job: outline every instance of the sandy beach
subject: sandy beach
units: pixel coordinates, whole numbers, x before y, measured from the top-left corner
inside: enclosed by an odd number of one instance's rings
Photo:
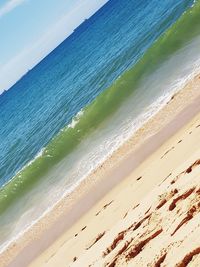
[[[119,266],[168,267],[200,266],[200,147],[200,0],[136,1],[105,0],[47,1],[9,0],[0,2],[0,17],[2,24],[0,31],[2,38],[0,68],[0,242],[0,267],[115,267]]]
[[[18,240],[12,244],[0,256],[0,266],[18,267],[31,266],[29,267],[83,266],[200,266],[200,243],[198,238],[200,231],[199,215],[200,187],[200,149],[198,145],[200,141],[200,80],[198,75],[191,81],[180,92],[173,96],[167,105],[151,119],[129,140],[87,179],[83,181],[75,191],[57,204],[52,211],[47,214]]]

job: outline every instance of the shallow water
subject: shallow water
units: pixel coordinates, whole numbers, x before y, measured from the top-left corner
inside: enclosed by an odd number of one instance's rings
[[[0,180],[2,187],[0,194],[0,227],[2,248],[12,238],[16,236],[40,216],[64,194],[71,191],[77,183],[93,170],[126,140],[148,119],[160,109],[168,100],[173,93],[181,88],[184,83],[198,70],[199,62],[197,55],[200,51],[200,41],[199,37],[200,29],[200,5],[198,0],[192,8],[193,1],[165,1],[151,0],[148,4],[144,1],[119,1],[110,2],[80,27],[45,59],[7,92],[0,96],[0,136],[1,140],[0,149]]]

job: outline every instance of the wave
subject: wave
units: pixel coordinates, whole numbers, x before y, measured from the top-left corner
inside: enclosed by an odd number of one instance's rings
[[[158,69],[160,65],[171,57],[179,50],[191,42],[196,37],[200,34],[200,29],[199,25],[200,17],[200,1],[196,1],[192,7],[185,12],[177,22],[173,25],[163,34],[134,66],[123,74],[108,88],[102,93],[89,105],[80,111],[73,119],[71,123],[61,130],[37,156],[35,159],[30,162],[13,177],[11,181],[1,188],[0,193],[0,214],[6,211],[13,202],[33,187],[37,183],[53,168],[63,159],[73,151],[81,142],[86,137],[99,127],[101,123],[110,117],[116,112],[126,99],[138,89],[141,83],[145,78],[153,73]]]

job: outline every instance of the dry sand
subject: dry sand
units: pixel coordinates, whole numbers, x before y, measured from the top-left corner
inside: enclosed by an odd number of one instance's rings
[[[182,130],[169,141],[165,144],[124,181],[110,192],[104,199],[83,218],[79,221],[77,225],[64,235],[38,259],[30,265],[31,267],[46,266],[50,267],[59,266],[180,266],[200,266],[200,222],[200,146],[197,146],[200,142],[200,114],[187,127]],[[150,191],[144,199],[140,199],[150,190]],[[150,189],[155,185],[153,190]]]
[[[170,266],[200,266],[200,241],[199,237],[200,229],[200,145],[200,79],[198,76],[171,100],[172,101],[141,129],[107,162],[97,172],[93,174],[89,181],[83,183],[74,194],[79,196],[63,200],[50,214],[34,227],[20,240],[11,246],[0,258],[0,266],[20,267],[27,266],[33,267],[78,266]],[[72,205],[66,205],[71,201]]]

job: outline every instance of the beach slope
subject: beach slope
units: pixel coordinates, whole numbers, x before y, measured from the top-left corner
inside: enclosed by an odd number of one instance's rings
[[[123,180],[114,187],[69,229],[44,252],[29,265],[30,267],[79,266],[174,266],[200,266],[200,243],[199,239],[200,229],[200,149],[200,113],[197,112],[200,99],[196,98],[196,102],[192,102],[189,107],[183,110],[172,122],[167,125],[167,129],[172,128],[180,128],[174,135],[169,130],[167,136],[173,135],[166,141]],[[156,142],[155,135],[151,141]],[[161,135],[167,132],[164,128]],[[159,133],[156,140],[159,144]],[[197,113],[192,119],[189,117]],[[183,128],[181,125],[186,122]]]

